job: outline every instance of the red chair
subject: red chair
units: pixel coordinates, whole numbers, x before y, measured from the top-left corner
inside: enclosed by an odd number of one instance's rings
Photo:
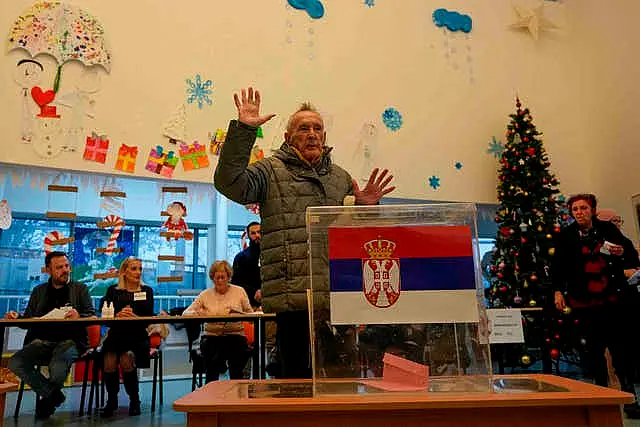
[[[159,334],[155,333],[150,335],[150,358],[153,362],[152,398],[151,412],[155,412],[156,398],[156,393],[158,381],[159,381],[159,406],[163,406],[163,355],[161,347],[163,339]]]

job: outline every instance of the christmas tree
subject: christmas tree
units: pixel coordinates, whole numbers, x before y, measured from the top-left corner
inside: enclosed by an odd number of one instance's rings
[[[493,308],[508,307],[549,307],[553,302],[553,292],[550,274],[551,261],[555,251],[554,236],[560,232],[561,224],[568,219],[566,212],[561,206],[563,199],[558,189],[558,180],[549,170],[550,162],[542,143],[541,134],[536,128],[528,108],[523,109],[520,100],[516,98],[516,113],[511,115],[506,134],[507,141],[501,156],[497,191],[500,205],[495,220],[498,225],[495,247],[489,265],[490,286],[487,292],[488,305]],[[540,347],[540,342],[546,341],[547,349],[554,349],[555,328],[542,317],[525,312],[523,318],[525,326],[525,341],[531,345]],[[521,365],[528,366],[534,361],[524,345],[524,349],[515,349]]]
[[[186,142],[186,123],[187,119],[186,114],[186,108],[183,103],[177,109],[169,119],[164,125],[163,131],[163,135],[168,138],[171,143]]]

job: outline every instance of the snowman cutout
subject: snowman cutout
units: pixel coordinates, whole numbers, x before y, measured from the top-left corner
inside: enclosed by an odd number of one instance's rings
[[[18,62],[13,76],[14,80],[21,89],[22,108],[21,121],[21,141],[24,143],[31,143],[34,136],[35,116],[36,113],[33,108],[33,102],[30,93],[30,89],[36,86],[40,83],[44,69],[41,63],[32,59],[23,59]]]
[[[38,116],[36,127],[32,141],[32,144],[35,152],[41,157],[48,159],[58,156],[63,150],[63,145],[61,136],[62,132],[61,126],[59,118],[54,116],[52,117]]]

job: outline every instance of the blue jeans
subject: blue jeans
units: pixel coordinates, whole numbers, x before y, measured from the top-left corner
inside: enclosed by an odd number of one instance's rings
[[[53,342],[36,339],[14,354],[8,365],[10,369],[36,392],[40,397],[48,397],[54,392],[62,388],[72,365],[79,355],[74,341],[68,340],[57,342]],[[39,366],[48,366],[49,372],[49,378],[45,377],[40,371]]]

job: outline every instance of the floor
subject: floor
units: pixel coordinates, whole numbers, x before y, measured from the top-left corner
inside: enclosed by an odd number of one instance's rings
[[[43,421],[36,421],[34,415],[34,394],[30,391],[25,391],[19,420],[14,420],[13,415],[17,393],[8,393],[7,398],[7,405],[5,411],[4,426],[10,427],[37,426],[47,427],[51,426],[70,427],[100,425],[121,426],[185,426],[186,418],[184,414],[173,411],[170,404],[178,398],[191,391],[191,380],[174,380],[165,382],[164,406],[157,409],[153,415],[150,410],[151,383],[141,383],[142,415],[137,417],[129,417],[127,413],[128,399],[123,390],[120,396],[120,410],[114,418],[103,420],[97,414],[78,416],[78,409],[80,398],[80,387],[65,388],[67,400],[49,420]],[[640,427],[640,420],[625,420],[624,427]]]

